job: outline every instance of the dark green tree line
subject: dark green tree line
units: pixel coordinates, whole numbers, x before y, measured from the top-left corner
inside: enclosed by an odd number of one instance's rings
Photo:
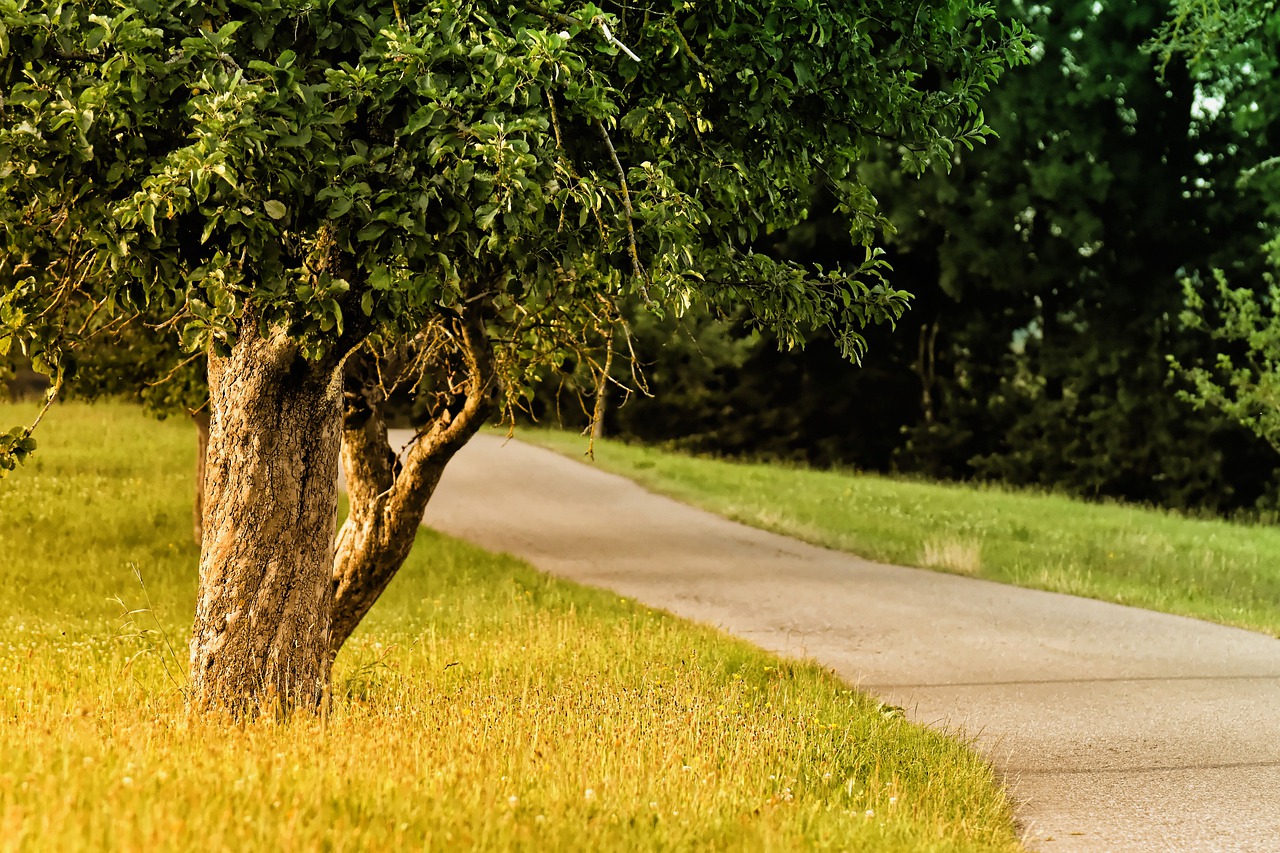
[[[1276,82],[1273,64],[1256,57],[1246,74],[1207,76],[1176,55],[1165,62],[1145,49],[1164,24],[1164,9],[1141,2],[1007,4],[1037,36],[1031,65],[1013,72],[983,106],[1000,139],[965,158],[951,171],[908,184],[874,163],[862,172],[897,227],[888,245],[896,280],[917,297],[894,336],[873,335],[863,371],[850,372],[811,349],[797,357],[779,355],[766,339],[719,371],[716,381],[728,391],[716,404],[743,417],[726,425],[695,404],[676,411],[677,439],[698,449],[756,452],[948,478],[980,478],[1179,506],[1227,510],[1252,504],[1272,490],[1274,459],[1262,444],[1212,410],[1193,411],[1178,399],[1165,359],[1208,353],[1205,340],[1182,329],[1182,279],[1225,265],[1242,275],[1257,275],[1275,199],[1252,178],[1275,152],[1277,113],[1256,92]],[[777,248],[784,256],[851,256],[837,221],[810,221]],[[635,401],[635,413],[616,412],[614,428],[657,439],[671,397]]]
[[[1170,357],[1176,378],[1186,383],[1181,395],[1199,410],[1220,411],[1280,450],[1280,400],[1276,390],[1280,377],[1280,182],[1280,86],[1280,5],[1272,0],[1215,0],[1203,3],[1178,2],[1172,17],[1152,47],[1163,63],[1184,58],[1241,134],[1265,144],[1271,156],[1243,164],[1236,182],[1241,189],[1263,200],[1266,214],[1256,223],[1266,240],[1261,249],[1266,259],[1260,273],[1256,252],[1228,258],[1209,275],[1191,275],[1185,280],[1186,304],[1182,317],[1186,330],[1212,342],[1210,354],[1198,359]]]

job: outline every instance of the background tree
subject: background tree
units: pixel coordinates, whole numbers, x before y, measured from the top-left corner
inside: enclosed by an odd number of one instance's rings
[[[1161,25],[1164,11],[1149,4],[1066,2],[1049,5],[1007,4],[1001,10],[1021,18],[1037,37],[1032,63],[1011,73],[983,105],[1001,140],[918,182],[900,180],[889,163],[864,163],[862,177],[883,201],[896,229],[886,245],[896,281],[916,296],[895,335],[872,333],[865,369],[853,373],[828,358],[820,346],[780,355],[768,340],[705,373],[724,395],[681,393],[634,401],[616,413],[613,428],[709,450],[753,453],[950,478],[981,478],[1176,506],[1226,510],[1253,505],[1273,489],[1275,462],[1268,448],[1213,411],[1190,412],[1176,400],[1164,359],[1171,351],[1186,359],[1207,352],[1205,342],[1180,328],[1181,278],[1224,264],[1256,277],[1263,223],[1277,195],[1258,192],[1261,165],[1274,154],[1273,111],[1259,90],[1274,75],[1259,57],[1234,84],[1243,93],[1224,101],[1224,81],[1210,81],[1178,59],[1162,66],[1142,49]],[[781,256],[838,262],[855,256],[837,215],[795,228],[774,248]],[[660,348],[649,346],[655,374],[669,374]],[[718,412],[741,414],[727,428]]]
[[[927,467],[938,443],[977,476],[1062,488],[1078,493],[1184,505],[1251,502],[1265,483],[1241,481],[1249,466],[1230,430],[1214,417],[1189,418],[1173,399],[1163,362],[1166,353],[1195,346],[1177,331],[1178,279],[1189,270],[1205,269],[1247,240],[1258,208],[1236,192],[1217,155],[1230,143],[1252,147],[1205,112],[1197,86],[1185,67],[1174,62],[1162,78],[1141,49],[1159,25],[1163,11],[1148,4],[1081,2],[1034,8],[1026,19],[1039,38],[1034,61],[994,107],[993,123],[1017,157],[975,159],[922,204],[926,216],[917,217],[905,198],[895,213],[904,241],[916,251],[938,240],[939,286],[959,302],[963,318],[942,318],[941,418],[914,431],[909,452]],[[1233,487],[1253,492],[1229,497]]]
[[[1280,268],[1280,156],[1275,155],[1280,132],[1280,5],[1270,0],[1215,0],[1203,3],[1180,2],[1150,49],[1164,66],[1185,58],[1215,110],[1266,154],[1253,158],[1231,157],[1237,189],[1257,200],[1264,212],[1251,225],[1260,247],[1224,257],[1212,275],[1192,274],[1185,281],[1185,309],[1181,318],[1185,328],[1213,342],[1215,354],[1197,360],[1175,353],[1170,358],[1176,375],[1187,381],[1182,396],[1199,410],[1208,409],[1225,413],[1274,447],[1280,449],[1280,398],[1276,397],[1277,367],[1280,363],[1280,322],[1277,318],[1277,272]]]
[[[150,327],[140,316],[122,328],[78,342],[74,352],[74,363],[65,382],[62,397],[92,400],[107,397],[120,397],[138,403],[148,412],[161,419],[173,416],[189,418],[194,425],[197,450],[193,493],[193,539],[198,545],[203,539],[203,504],[205,464],[210,422],[206,358],[202,352],[185,353],[174,335]]]
[[[951,156],[957,144],[985,133],[975,102],[1020,50],[1018,33],[996,24],[987,8],[958,1],[926,7],[886,0],[853,9],[751,2],[669,3],[647,9],[441,1],[415,6],[335,0],[322,13],[307,2],[149,0],[131,5],[2,0],[0,217],[6,242],[0,265],[0,348],[19,341],[60,372],[76,335],[60,318],[85,310],[87,328],[144,310],[169,319],[189,352],[208,350],[211,421],[199,595],[191,652],[192,707],[242,713],[316,705],[326,694],[333,647],[350,625],[344,589],[359,610],[383,580],[343,568],[344,547],[388,520],[414,517],[447,455],[469,437],[507,379],[518,384],[548,315],[582,317],[633,293],[659,311],[700,303],[739,308],[786,344],[827,328],[846,354],[862,351],[861,325],[902,312],[906,295],[885,285],[874,253],[852,274],[825,274],[753,252],[752,240],[804,217],[809,185],[825,182],[864,226],[879,216],[854,168],[877,139],[896,139],[909,166]],[[444,395],[452,399],[420,433],[399,471],[387,454],[379,418],[377,393],[356,393],[343,419],[342,390],[360,378],[365,357],[398,358],[453,361]],[[333,543],[337,459],[342,436],[372,451],[349,463],[355,522]]]

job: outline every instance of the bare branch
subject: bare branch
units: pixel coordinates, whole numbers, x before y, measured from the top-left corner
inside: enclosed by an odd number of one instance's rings
[[[40,411],[30,426],[26,430],[28,435],[35,431],[55,400],[62,387],[62,382],[60,381],[46,392],[46,400]]]
[[[596,19],[602,34],[608,42],[616,47],[635,62],[640,63],[641,59],[623,43],[614,36],[603,19]]]
[[[155,387],[164,384],[173,378],[181,369],[194,361],[204,354],[203,352],[197,352],[176,365],[162,378],[154,382],[146,383],[147,387]]]

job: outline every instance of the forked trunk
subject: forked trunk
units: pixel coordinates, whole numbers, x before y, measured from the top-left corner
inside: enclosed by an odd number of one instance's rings
[[[374,414],[365,425],[344,430],[342,458],[348,486],[350,512],[337,537],[333,570],[334,601],[330,645],[334,656],[373,606],[409,554],[426,507],[452,453],[433,453],[412,476],[414,487],[400,490],[393,488],[402,469],[388,443],[386,427],[380,414]]]
[[[389,445],[382,410],[384,392],[377,378],[383,374],[367,355],[349,365],[346,380],[342,456],[350,501],[350,513],[338,535],[332,579],[334,594],[330,652],[335,656],[395,575],[410,552],[425,509],[450,459],[478,430],[493,410],[498,384],[492,348],[479,309],[464,307],[451,325],[449,338],[457,347],[440,367],[442,385],[459,393],[442,396],[431,423],[414,437],[402,462]]]
[[[341,424],[339,371],[336,365],[309,363],[283,334],[263,338],[246,322],[246,331],[227,358],[210,357],[210,424],[197,613],[190,648],[191,672],[190,707],[196,711],[225,711],[240,717],[270,710],[283,716],[295,708],[316,708],[327,696],[330,669],[329,640],[337,488],[336,483]]]

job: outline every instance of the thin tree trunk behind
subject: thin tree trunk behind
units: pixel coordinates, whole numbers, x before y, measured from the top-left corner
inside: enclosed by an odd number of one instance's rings
[[[609,385],[614,355],[612,330],[611,328],[607,338],[606,359],[598,380],[590,428],[590,437],[593,442],[604,437],[604,421],[607,409],[607,402]]]
[[[191,414],[197,431],[197,448],[195,490],[193,508],[193,535],[196,545],[201,544],[203,537],[203,519],[206,470],[206,460],[209,441],[210,418],[207,408]]]
[[[196,711],[225,711],[240,717],[271,710],[282,716],[297,707],[314,708],[327,698],[330,671],[329,638],[341,416],[339,371],[335,365],[309,363],[283,334],[264,339],[246,321],[245,332],[228,357],[210,356],[210,423],[197,612],[191,642],[191,708]]]

